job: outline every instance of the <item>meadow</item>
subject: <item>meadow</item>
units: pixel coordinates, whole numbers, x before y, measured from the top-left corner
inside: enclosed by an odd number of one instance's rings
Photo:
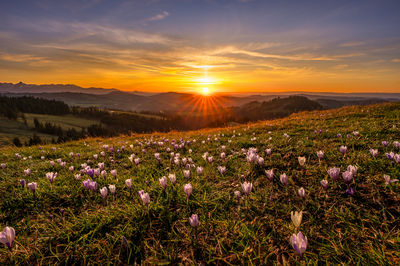
[[[294,114],[286,118],[224,128],[206,129],[197,131],[141,134],[111,138],[93,138],[56,145],[0,148],[0,231],[8,227],[1,235],[0,264],[171,264],[307,264],[354,264],[383,265],[400,263],[400,201],[399,197],[400,157],[400,103],[347,107],[334,110],[306,112]],[[10,232],[11,228],[15,229],[15,240]]]

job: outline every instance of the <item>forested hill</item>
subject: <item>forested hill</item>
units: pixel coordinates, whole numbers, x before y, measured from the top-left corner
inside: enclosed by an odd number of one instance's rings
[[[237,120],[242,122],[271,119],[284,117],[296,112],[305,111],[320,110],[324,109],[322,105],[305,97],[299,96],[292,96],[285,98],[275,98],[270,101],[257,102],[257,101],[249,103],[233,109],[234,109],[234,114]]]
[[[108,137],[123,134],[138,133],[165,132],[173,130],[194,130],[209,127],[218,127],[225,126],[231,123],[241,123],[253,121],[281,118],[296,112],[318,110],[324,109],[320,104],[305,97],[299,96],[292,96],[285,98],[275,98],[270,101],[258,102],[252,102],[238,107],[224,108],[216,106],[205,110],[201,110],[201,105],[197,106],[190,112],[149,113],[140,113],[101,109],[97,107],[83,107],[69,106],[61,101],[43,99],[25,96],[21,97],[14,97],[0,96],[0,118],[13,120],[13,123],[2,122],[9,125],[13,124],[15,129],[27,131],[22,142],[37,144],[45,142],[36,136],[32,136],[29,132],[45,134],[49,136],[55,136],[57,140],[52,141],[61,142],[83,138],[90,136]],[[63,123],[67,115],[71,120],[78,119],[82,120],[76,125]],[[11,136],[15,130],[9,128],[7,133],[0,129],[0,137],[4,137],[4,132]],[[21,141],[17,139],[13,139],[14,144],[20,145]],[[90,122],[85,124],[82,119]],[[32,122],[28,123],[30,118]],[[16,138],[21,136],[12,136]]]

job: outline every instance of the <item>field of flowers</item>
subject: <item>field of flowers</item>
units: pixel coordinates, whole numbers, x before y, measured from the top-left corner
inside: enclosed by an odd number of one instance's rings
[[[0,155],[0,230],[0,264],[131,264],[135,263],[152,264],[184,263],[225,264],[294,264],[299,263],[400,264],[400,191],[398,179],[400,172],[400,104],[394,103],[297,114],[288,118],[233,127],[189,132],[172,132],[167,134],[135,135],[109,139],[91,139],[52,146],[17,148],[1,148]]]

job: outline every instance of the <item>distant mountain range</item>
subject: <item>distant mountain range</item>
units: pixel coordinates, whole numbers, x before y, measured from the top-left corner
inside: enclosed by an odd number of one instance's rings
[[[201,107],[202,104],[212,105],[213,108],[221,108],[241,106],[253,102],[264,102],[279,97],[283,98],[290,96],[304,96],[319,103],[325,108],[336,108],[347,105],[360,105],[378,103],[389,101],[400,101],[400,93],[320,93],[298,92],[248,95],[216,95],[207,97],[203,97],[196,94],[171,92],[162,93],[132,92],[126,92],[115,89],[93,88],[84,88],[74,85],[51,84],[45,85],[26,84],[21,82],[16,84],[10,83],[0,83],[0,94],[13,97],[24,96],[32,96],[47,99],[53,99],[65,102],[70,105],[83,106],[95,106],[103,108],[133,111],[166,112],[190,112]]]

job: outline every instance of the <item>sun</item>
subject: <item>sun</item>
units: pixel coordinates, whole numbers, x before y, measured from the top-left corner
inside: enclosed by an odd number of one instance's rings
[[[203,87],[202,90],[202,94],[205,95],[209,95],[210,93],[210,91],[208,87]]]

